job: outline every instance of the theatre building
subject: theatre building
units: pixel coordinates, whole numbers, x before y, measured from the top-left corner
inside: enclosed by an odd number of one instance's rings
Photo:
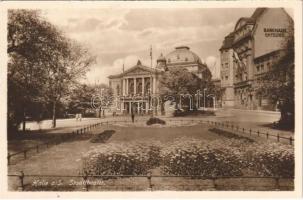
[[[158,81],[158,77],[161,72],[161,70],[145,66],[138,60],[137,64],[129,69],[117,75],[113,75],[109,76],[109,86],[112,88],[114,97],[114,107],[116,107],[116,112],[121,113],[129,113],[133,110],[134,112],[143,114],[148,112],[150,107],[151,97],[158,93],[158,87],[157,89]]]
[[[186,46],[175,47],[175,50],[166,55],[165,57],[161,54],[157,61],[157,66],[153,68],[146,66],[139,60],[136,65],[125,71],[119,74],[109,76],[109,86],[112,88],[114,96],[114,103],[113,107],[115,108],[114,112],[128,114],[132,111],[138,114],[143,114],[151,112],[157,115],[161,112],[160,104],[156,102],[159,95],[159,79],[164,71],[174,68],[182,67],[187,69],[189,71],[195,73],[199,77],[205,79],[211,78],[211,74],[205,63],[202,63],[200,58]]]
[[[291,18],[283,8],[257,8],[251,17],[242,17],[235,23],[234,31],[226,36],[220,49],[221,59],[220,73],[221,83],[221,87],[224,88],[224,93],[222,99],[222,107],[232,107],[246,109],[256,109],[275,110],[277,107],[261,94],[257,94],[256,89],[261,76],[270,72],[272,64],[279,59],[283,50],[282,50],[285,39],[291,31],[293,22]]]

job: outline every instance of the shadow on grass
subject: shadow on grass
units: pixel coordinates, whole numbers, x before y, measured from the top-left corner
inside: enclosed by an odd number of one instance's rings
[[[273,122],[275,123],[270,123],[259,125],[266,128],[274,129],[273,130],[289,131],[294,132],[294,127],[287,125],[282,125],[277,122]]]

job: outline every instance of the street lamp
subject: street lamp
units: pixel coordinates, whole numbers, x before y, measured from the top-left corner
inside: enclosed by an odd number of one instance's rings
[[[207,89],[208,88],[204,88],[203,93],[204,91],[203,95],[204,99],[204,109],[202,110],[206,110],[205,99],[205,93]]]
[[[151,115],[153,118],[153,105],[150,104],[152,104],[152,100],[151,97],[152,99],[151,94],[151,90],[149,87],[148,92],[149,106],[149,110],[148,108],[149,112],[151,109]]]
[[[103,114],[103,118],[105,116],[102,104],[103,102],[103,92],[104,88],[101,88],[100,91],[100,96],[101,94],[100,100],[101,101],[100,104],[101,102],[100,106],[101,111],[102,111],[102,114],[101,113],[100,114],[100,119],[101,117],[101,116]]]

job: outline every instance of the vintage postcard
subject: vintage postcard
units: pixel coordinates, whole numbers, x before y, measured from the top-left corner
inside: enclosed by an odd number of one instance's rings
[[[1,193],[6,197],[101,197],[145,197],[154,198],[177,197],[181,198],[222,197],[298,197],[302,194],[302,4],[298,1],[243,1],[133,2],[17,2],[0,2],[1,16],[1,128],[2,132],[1,145]]]

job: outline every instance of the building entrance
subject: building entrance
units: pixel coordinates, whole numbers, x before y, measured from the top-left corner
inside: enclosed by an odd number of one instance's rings
[[[131,112],[136,113],[134,114],[142,115],[147,113],[147,103],[145,102],[124,102],[124,110],[125,108],[124,112],[127,114],[131,114]]]

